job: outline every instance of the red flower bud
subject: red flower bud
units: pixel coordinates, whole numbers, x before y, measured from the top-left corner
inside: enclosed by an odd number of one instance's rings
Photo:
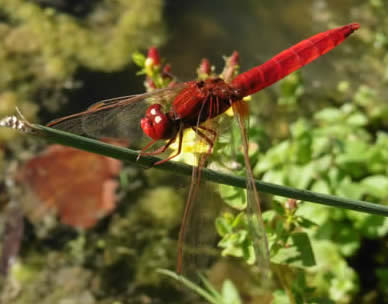
[[[153,64],[155,65],[159,65],[160,63],[160,57],[159,52],[156,47],[151,47],[150,49],[149,47],[147,58],[152,59]]]
[[[238,71],[239,55],[237,51],[234,51],[231,56],[226,58],[225,67],[222,73],[222,75],[224,79],[227,83],[232,81],[232,80],[236,75]]]
[[[205,59],[202,59],[198,72],[201,74],[209,75],[211,71],[211,67],[210,63],[208,59],[204,58]]]
[[[236,51],[234,51],[230,57],[229,60],[229,65],[233,67],[234,66],[239,64],[239,53]]]

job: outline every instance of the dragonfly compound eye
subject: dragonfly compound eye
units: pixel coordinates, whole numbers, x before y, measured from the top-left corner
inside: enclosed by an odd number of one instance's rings
[[[171,137],[171,129],[172,123],[166,114],[161,111],[161,105],[157,104],[153,104],[147,109],[145,117],[141,121],[141,127],[146,135],[150,137],[155,140],[163,139],[167,139]]]

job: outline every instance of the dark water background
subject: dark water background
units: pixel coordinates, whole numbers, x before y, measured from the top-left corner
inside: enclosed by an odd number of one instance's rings
[[[333,0],[285,1],[281,0],[263,1],[246,0],[242,1],[228,0],[202,1],[175,1],[171,0],[166,3],[165,11],[169,38],[167,43],[162,49],[162,53],[172,62],[175,73],[184,79],[189,79],[195,77],[194,70],[201,58],[206,57],[221,70],[223,63],[222,56],[231,54],[234,50],[238,50],[241,56],[241,72],[262,63],[281,51],[298,42],[316,33],[338,26],[357,21],[352,19],[352,9],[359,1],[346,0],[338,1]],[[336,56],[341,57],[341,50],[327,55],[315,64],[305,68],[306,73],[325,75],[336,62]]]
[[[160,46],[161,55],[172,65],[174,76],[183,81],[194,79],[196,75],[195,71],[202,58],[207,57],[216,68],[217,72],[221,72],[224,64],[223,56],[228,56],[235,50],[239,51],[241,62],[241,72],[264,62],[281,51],[306,38],[323,31],[353,22],[358,22],[352,17],[354,9],[362,0],[312,0],[285,1],[281,0],[261,1],[249,0],[237,1],[233,0],[195,1],[185,1],[166,0],[164,9],[167,37],[166,43]],[[83,87],[73,97],[84,102],[70,105],[64,112],[73,113],[84,108],[95,101],[106,98],[144,92],[143,79],[134,75],[138,68],[132,65],[123,71],[115,73],[98,73],[87,71],[81,72],[79,76],[83,83]],[[303,69],[303,75],[310,80],[307,84],[318,88],[325,87],[329,89],[339,81],[345,77],[337,73],[336,68],[349,54],[356,58],[352,49],[352,43],[347,41],[338,48]]]

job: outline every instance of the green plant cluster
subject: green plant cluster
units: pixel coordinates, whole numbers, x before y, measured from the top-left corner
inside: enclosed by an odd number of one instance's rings
[[[256,176],[261,176],[264,181],[345,197],[370,201],[382,204],[388,204],[388,135],[383,126],[387,120],[386,104],[377,98],[379,90],[363,85],[351,93],[349,83],[343,82],[338,85],[337,102],[343,102],[342,98],[346,96],[345,102],[341,105],[324,107],[313,115],[312,120],[306,117],[300,118],[290,125],[289,137],[278,142],[261,154],[254,170]],[[372,278],[374,283],[371,292],[377,300],[387,296],[385,258],[387,251],[383,244],[388,232],[388,220],[382,217],[345,210],[304,203],[297,210],[298,215],[309,219],[316,224],[307,230],[317,262],[306,274],[310,285],[315,287],[317,294],[330,299],[336,303],[348,303],[360,296],[358,292],[364,283]],[[360,267],[368,263],[374,269]],[[374,248],[368,251],[367,244],[373,244]],[[367,250],[367,259],[362,258]]]
[[[261,176],[264,181],[327,194],[384,204],[388,204],[388,137],[386,129],[388,103],[384,100],[384,87],[387,75],[383,65],[377,65],[377,60],[386,61],[387,33],[381,28],[374,37],[368,27],[365,34],[360,36],[366,45],[373,45],[372,54],[368,53],[363,56],[366,63],[361,64],[356,68],[369,69],[372,62],[381,76],[378,82],[373,76],[358,86],[344,81],[339,83],[336,91],[331,93],[329,102],[316,113],[303,112],[299,109],[312,98],[304,88],[303,78],[300,73],[293,73],[278,85],[278,103],[293,117],[300,116],[295,122],[289,124],[287,139],[272,139],[272,144],[268,144],[271,134],[257,126],[256,118],[252,119],[249,137],[252,144],[251,158],[256,178]],[[385,258],[387,251],[384,242],[387,236],[388,220],[383,217],[305,203],[299,204],[291,221],[297,236],[302,236],[302,255],[291,259],[294,248],[282,240],[282,235],[291,239],[293,234],[287,228],[290,222],[284,203],[280,204],[275,201],[271,202],[273,210],[264,212],[268,236],[270,242],[272,266],[283,265],[277,268],[278,274],[293,281],[284,282],[283,286],[288,286],[292,296],[286,289],[275,292],[277,303],[293,303],[291,299],[297,303],[319,303],[329,301],[335,303],[368,302],[369,296],[379,303],[387,296]],[[252,247],[241,213],[235,217],[227,214],[217,222],[222,240],[220,244],[225,254],[238,257],[252,264]],[[234,209],[244,208],[244,195],[239,189],[223,190],[224,198]],[[221,140],[218,153],[224,154],[223,160],[233,155],[229,150],[229,139]],[[271,225],[271,219],[283,217],[284,221],[276,221],[278,226]],[[243,167],[242,156],[238,153],[234,159]],[[382,3],[372,2],[369,7],[385,7]],[[296,218],[302,219],[303,224],[299,227]],[[296,268],[291,272],[284,265]],[[374,247],[368,253],[367,245]],[[253,101],[259,102],[261,96]],[[364,260],[366,250],[368,258]],[[377,11],[373,13],[384,15]]]
[[[386,24],[387,7],[382,1],[372,1],[363,4],[360,10],[365,9],[369,12],[362,23],[366,31],[360,35],[358,43],[367,49],[356,68],[365,72],[358,86],[345,81],[338,83],[337,90],[331,93],[329,104],[310,116],[308,112],[290,125],[287,139],[274,140],[270,148],[264,147],[254,168],[255,176],[261,176],[264,181],[345,197],[365,200],[381,204],[388,204],[388,136],[387,132],[388,108],[386,97],[387,70],[386,65],[380,63],[387,61],[387,42],[388,32],[382,24]],[[388,219],[379,216],[363,214],[353,211],[324,207],[319,205],[303,203],[298,207],[297,214],[317,224],[308,230],[317,265],[310,268],[306,274],[310,286],[314,286],[318,295],[330,299],[336,303],[385,303],[388,294],[386,257],[388,253],[385,244],[388,234]],[[295,77],[285,79],[279,87],[280,97],[280,104],[285,105],[284,100],[292,100],[289,108],[290,114],[301,113],[297,108],[311,102],[311,98],[302,92],[303,78],[296,82]],[[372,26],[377,21],[379,25],[377,29]],[[355,67],[348,67],[349,71]]]

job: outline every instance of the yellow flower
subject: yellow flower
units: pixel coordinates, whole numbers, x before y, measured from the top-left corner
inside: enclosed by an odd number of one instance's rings
[[[227,115],[232,117],[234,115],[233,108],[231,107],[225,112],[226,114]],[[251,100],[252,99],[251,96],[247,96],[243,98],[243,101],[247,102]]]
[[[197,155],[203,153],[207,153],[209,149],[209,145],[203,138],[199,136],[191,129],[185,129],[184,132],[182,144],[182,148],[181,152],[174,160],[183,162],[187,164],[193,165],[197,165]],[[244,103],[239,102],[237,106],[237,110],[244,118],[248,113],[248,106],[247,101],[251,100],[251,96],[247,96],[243,98]],[[174,143],[169,146],[172,151],[170,155],[173,155],[178,152],[179,138],[177,138]],[[229,117],[234,115],[232,106],[225,112]],[[212,124],[211,120],[204,123],[208,128],[212,129]],[[211,140],[210,133],[209,135],[206,131],[202,131],[207,134]]]
[[[182,161],[187,164],[192,165],[197,165],[196,158],[197,160],[197,154],[204,153],[208,152],[209,146],[207,142],[202,138],[195,133],[192,129],[186,129],[184,132],[181,153],[173,160]],[[174,154],[178,151],[179,139],[177,138],[173,144],[169,147],[172,151],[170,155]]]

